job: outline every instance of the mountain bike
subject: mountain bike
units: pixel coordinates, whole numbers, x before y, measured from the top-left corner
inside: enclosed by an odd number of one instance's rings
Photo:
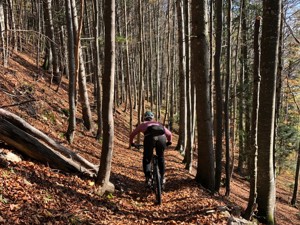
[[[162,202],[162,191],[161,176],[159,171],[158,162],[158,158],[156,154],[153,154],[153,156],[151,162],[151,166],[150,185],[150,189],[154,191],[156,198],[156,204],[160,205]],[[132,146],[139,150],[143,148],[143,145],[137,144],[133,144]]]

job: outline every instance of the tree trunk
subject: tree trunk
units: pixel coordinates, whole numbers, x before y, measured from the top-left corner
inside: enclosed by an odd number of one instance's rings
[[[101,140],[100,139],[102,135],[102,109],[101,90],[102,90],[101,77],[99,47],[99,1],[97,0],[93,0],[94,6],[94,31],[93,29],[94,35],[94,51],[93,49],[94,57],[94,72],[96,91],[96,95],[95,100],[96,98],[97,112],[97,125],[98,125],[96,137],[97,140]]]
[[[195,76],[196,80],[196,91],[197,95],[196,97],[197,103],[198,145],[198,164],[196,177],[196,181],[208,189],[213,192],[215,187],[214,180],[214,162],[213,145],[212,122],[210,98],[209,62],[209,50],[208,31],[207,0],[200,1],[196,0],[192,0],[192,16],[191,51],[192,56],[191,59],[192,76]]]
[[[69,98],[69,120],[68,129],[66,133],[67,140],[71,143],[72,143],[74,138],[76,125],[76,74],[75,63],[74,42],[74,37],[72,21],[72,14],[70,0],[65,0],[66,14],[66,20],[68,39],[68,56],[69,78],[69,88],[68,92]]]
[[[298,147],[298,151],[297,164],[295,174],[295,180],[293,193],[291,203],[294,207],[295,206],[297,201],[298,187],[299,183],[299,179],[300,165],[300,144]]]
[[[129,58],[129,46],[128,39],[129,39],[128,35],[128,31],[127,20],[128,22],[127,15],[127,6],[126,1],[128,0],[124,0],[124,12],[125,30],[125,40],[126,38],[125,46],[126,44],[125,51],[125,65],[126,81],[127,81],[126,83],[128,91],[129,107],[130,112],[129,127],[129,133],[133,132],[132,131],[133,123],[133,112],[132,95],[132,90],[131,85],[132,87],[131,74],[129,68],[130,61]]]
[[[260,67],[260,62],[259,39],[260,25],[261,19],[258,15],[255,22],[254,39],[254,64],[253,68],[254,72],[253,81],[254,85],[253,90],[252,117],[251,143],[250,148],[249,163],[250,185],[250,191],[247,209],[246,209],[244,217],[249,220],[252,216],[254,207],[256,203],[257,189],[257,132],[257,128],[258,116],[259,104],[260,82],[261,79],[259,71]]]
[[[179,136],[178,143],[176,147],[176,150],[178,150],[183,153],[185,152],[186,144],[186,133],[187,129],[186,114],[186,77],[184,67],[184,31],[183,27],[182,8],[182,0],[176,0],[177,17],[178,21],[178,49],[179,69],[178,74],[179,72],[180,91],[179,89],[180,94],[179,119]]]
[[[223,106],[222,108],[223,102],[222,92],[221,77],[221,54],[222,46],[223,12],[223,0],[217,0],[216,3],[216,41],[215,39],[216,50],[214,60],[215,89],[216,93],[216,117],[215,115],[216,123],[216,138],[215,155],[216,159],[215,182],[215,192],[219,192],[220,187],[221,183],[222,167],[222,148],[223,142],[222,144],[223,134],[223,127],[222,129],[223,121],[222,117],[223,115]]]
[[[3,66],[6,67],[8,62],[7,59],[7,53],[5,35],[4,35],[6,32],[5,27],[4,10],[3,5],[3,1],[1,0],[0,3],[0,41],[2,45],[1,46],[2,50],[2,54]]]
[[[226,179],[226,191],[225,196],[229,196],[230,192],[230,183],[231,179],[230,168],[230,163],[233,163],[233,157],[231,161],[230,158],[230,128],[229,107],[230,101],[229,103],[230,91],[230,79],[232,75],[231,72],[232,65],[231,62],[231,41],[232,35],[231,37],[232,17],[232,0],[228,0],[227,3],[227,43],[226,60],[227,58],[226,67],[226,74],[225,89],[225,93],[224,114],[224,119],[225,141],[226,149],[225,153],[226,157],[225,169]]]
[[[239,173],[243,173],[243,171],[245,163],[246,154],[245,149],[245,136],[244,132],[245,126],[244,121],[245,123],[245,113],[244,109],[245,105],[244,81],[245,79],[245,64],[244,66],[245,61],[243,52],[245,52],[245,48],[247,49],[247,47],[244,47],[248,43],[244,43],[246,35],[245,36],[246,28],[242,25],[246,24],[243,22],[246,20],[245,15],[246,17],[245,10],[245,1],[247,0],[241,0],[240,9],[240,25],[239,23],[242,38],[241,43],[240,67],[239,90],[238,109],[238,114],[239,121],[238,125],[239,147],[238,168],[237,169]]]
[[[275,179],[274,164],[273,160],[274,148],[273,141],[274,143],[275,105],[276,79],[278,64],[278,54],[279,34],[281,7],[281,0],[272,1],[270,0],[263,1],[263,19],[261,45],[261,86],[259,98],[261,103],[258,103],[264,107],[259,107],[258,118],[258,171],[257,190],[258,216],[263,219],[269,224],[275,224]]]
[[[102,80],[104,89],[103,96],[103,142],[100,162],[100,166],[98,174],[96,180],[96,184],[100,186],[101,192],[109,191],[114,192],[114,185],[109,181],[110,177],[111,169],[112,156],[114,144],[113,142],[114,134],[113,104],[114,96],[114,88],[115,66],[115,0],[106,0],[104,4],[104,12],[105,34],[105,50],[104,73],[105,75]]]
[[[81,36],[82,26],[84,7],[84,0],[81,0],[81,8],[79,22],[77,20],[77,13],[76,4],[75,0],[71,0],[71,3],[73,27],[75,47],[76,77],[78,77],[79,91],[80,100],[82,107],[82,115],[84,126],[89,130],[93,129],[92,128],[92,119],[87,89],[86,82],[86,74],[82,51],[81,46]]]
[[[59,70],[58,55],[56,45],[54,29],[52,13],[52,8],[51,4],[52,0],[44,0],[43,2],[44,12],[45,22],[47,31],[46,33],[49,39],[51,48],[52,55],[52,59],[53,67],[53,75],[51,81],[52,83],[52,81],[57,84],[58,84],[60,79],[59,74]]]

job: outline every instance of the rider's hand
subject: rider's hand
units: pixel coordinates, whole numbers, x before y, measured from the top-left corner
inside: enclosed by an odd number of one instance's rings
[[[170,146],[172,143],[170,141],[165,144],[168,146]]]
[[[135,147],[135,143],[131,143],[131,147]]]

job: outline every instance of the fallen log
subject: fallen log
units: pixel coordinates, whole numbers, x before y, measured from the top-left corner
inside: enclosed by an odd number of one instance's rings
[[[42,162],[54,168],[69,172],[79,172],[87,174],[92,177],[96,176],[99,167],[93,164],[74,152],[65,147],[49,137],[29,124],[24,120],[16,115],[7,111],[3,109],[0,109],[0,139],[9,145],[13,146],[19,151],[28,156],[32,158]]]

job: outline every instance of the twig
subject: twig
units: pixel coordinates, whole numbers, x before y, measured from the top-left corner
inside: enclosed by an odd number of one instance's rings
[[[36,99],[32,99],[30,100],[29,100],[17,103],[9,105],[0,106],[0,108],[6,108],[10,107],[17,106],[31,102],[36,101],[38,101]]]
[[[288,76],[287,78],[287,85],[291,94],[292,94],[293,99],[296,106],[299,114],[300,114],[300,108],[298,104],[297,103],[295,95],[291,88],[291,85],[290,87]]]
[[[300,43],[300,42],[294,34],[293,30],[292,29],[288,23],[287,22],[285,17],[284,16],[284,21],[290,32],[290,33],[294,39],[299,45]]]

